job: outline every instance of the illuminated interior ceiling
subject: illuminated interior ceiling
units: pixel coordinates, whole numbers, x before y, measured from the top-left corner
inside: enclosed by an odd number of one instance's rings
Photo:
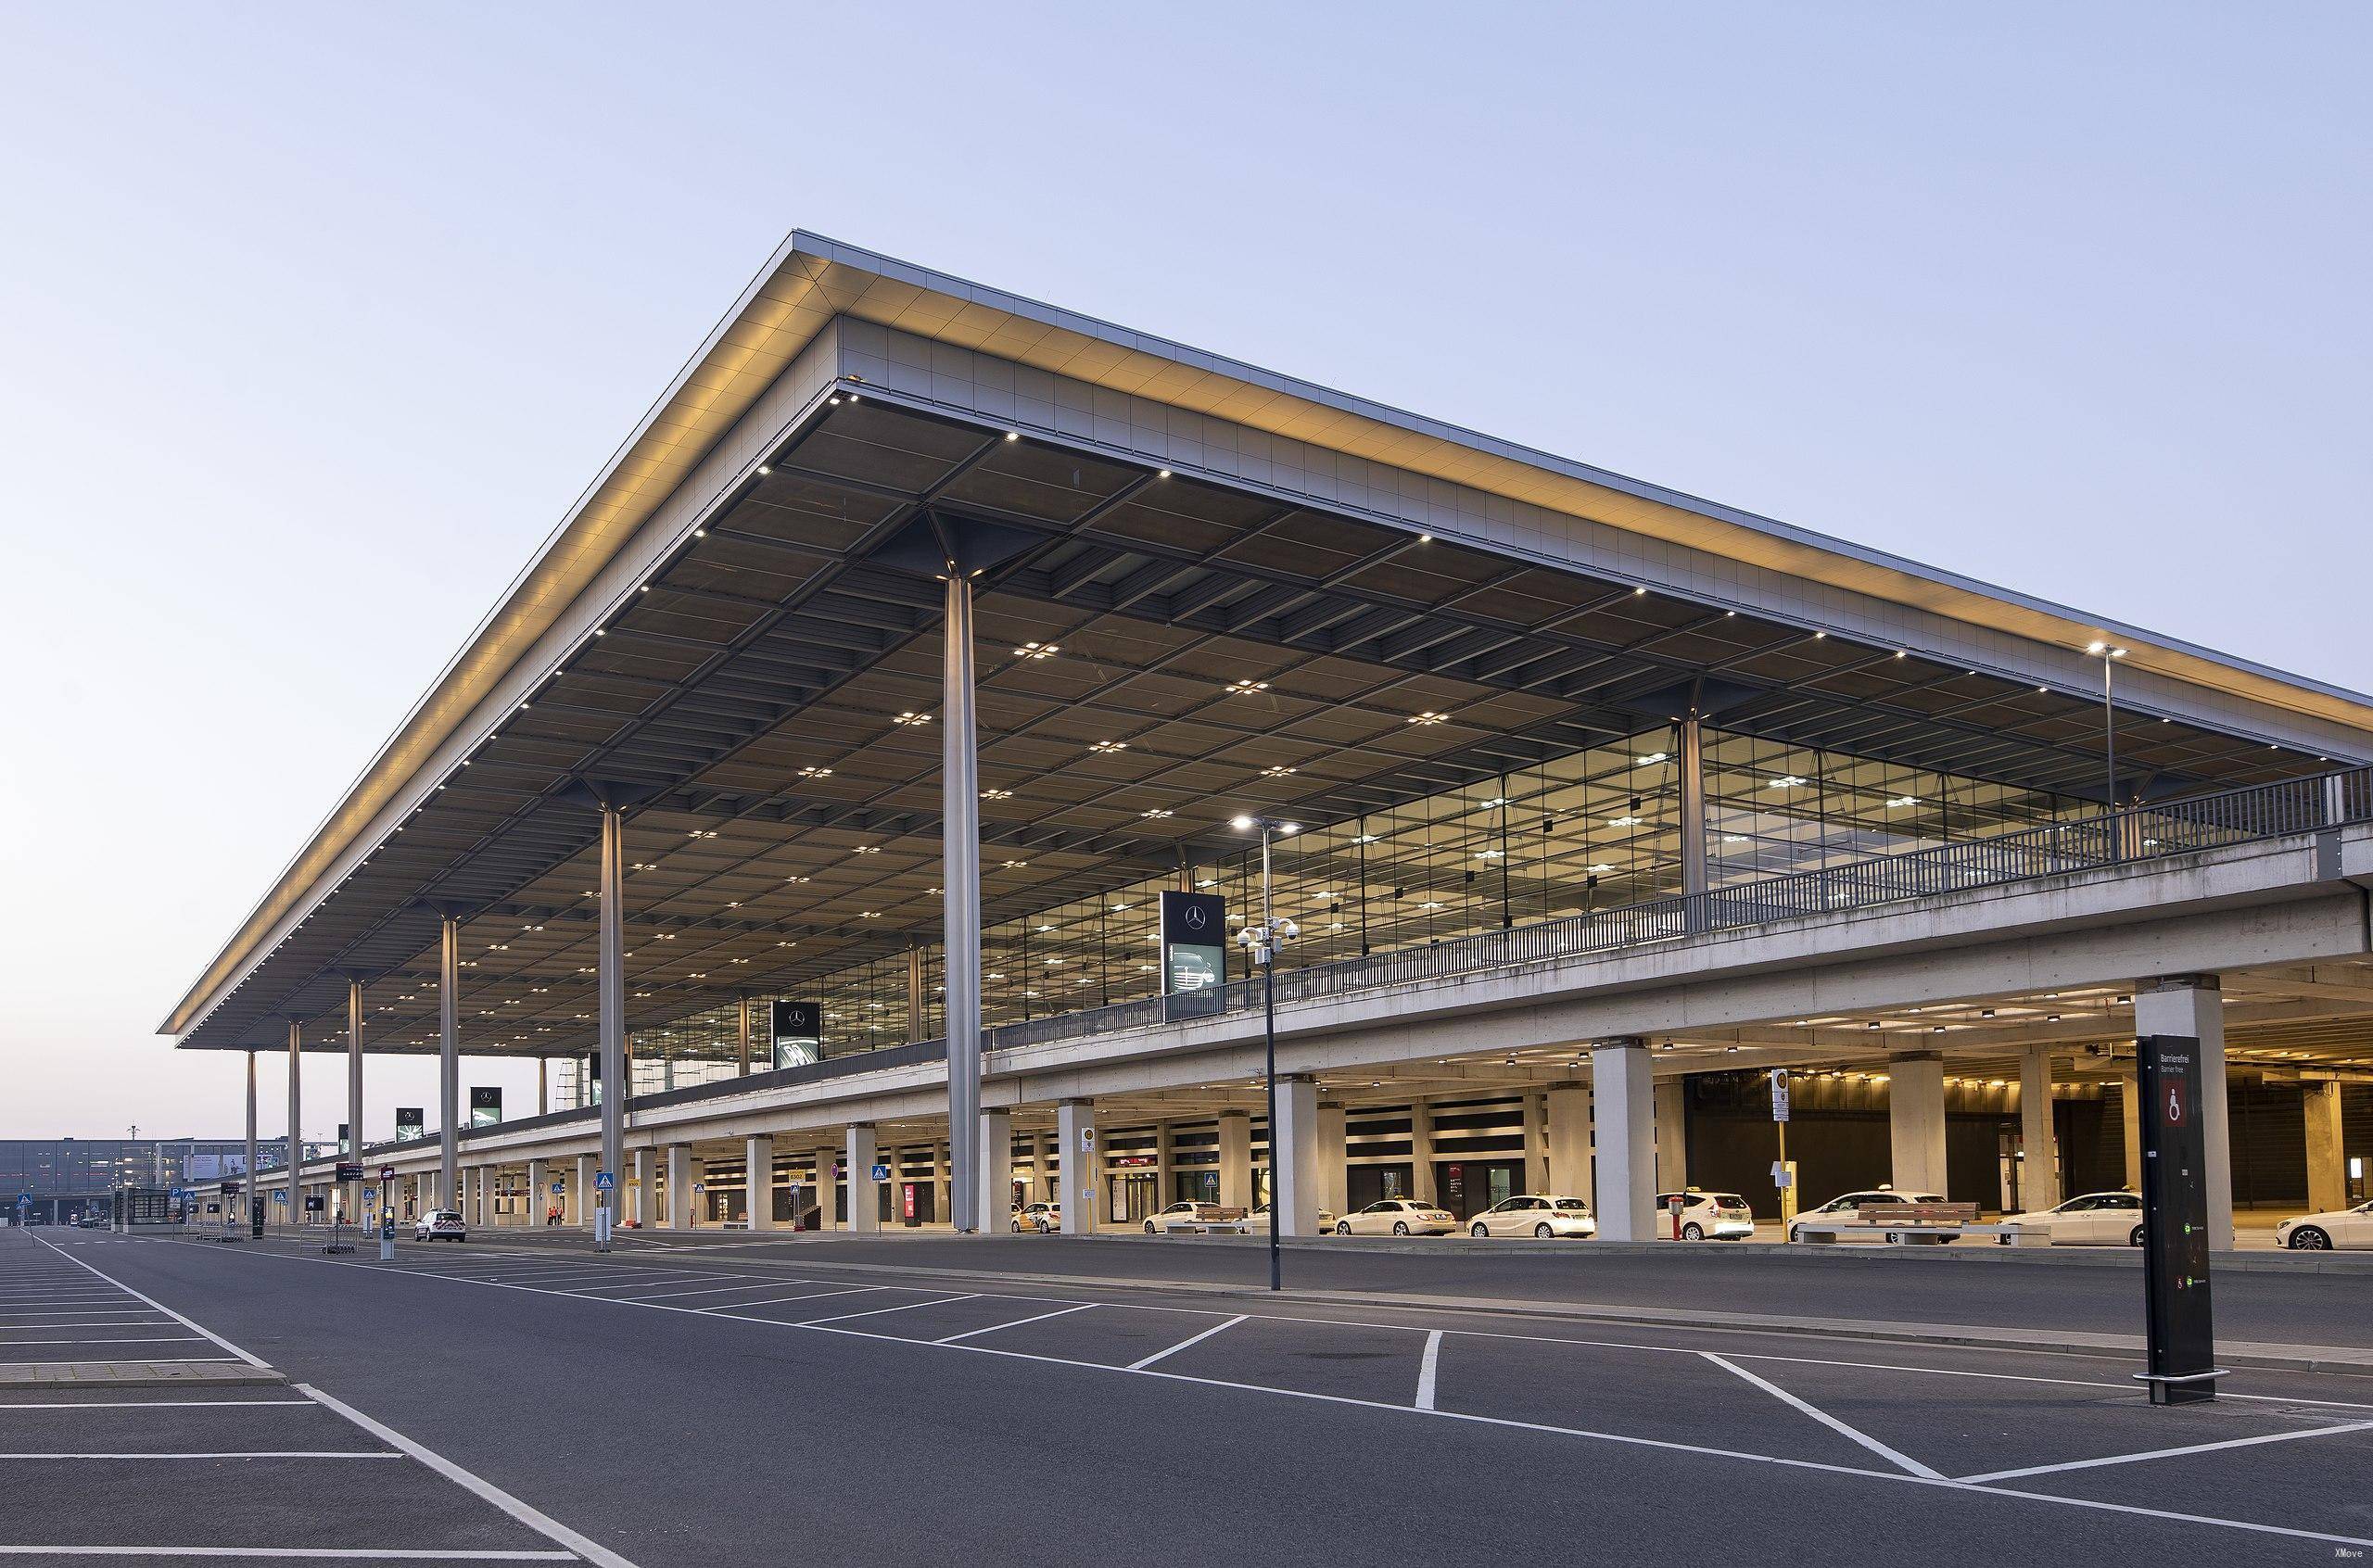
[[[1224,820],[1249,808],[1327,825],[1653,732],[1693,696],[1724,731],[2077,797],[2101,797],[2100,704],[2089,692],[2035,688],[1931,658],[1420,536],[876,402],[844,399],[821,409],[774,458],[766,477],[713,519],[391,840],[186,1036],[186,1046],[280,1048],[296,1016],[310,1045],[341,1046],[346,974],[367,978],[371,1050],[434,1050],[437,904],[466,907],[462,1048],[474,1054],[565,1055],[592,1042],[595,816],[564,798],[575,779],[619,780],[651,792],[627,823],[629,1009],[636,1029],[714,1006],[736,992],[780,988],[939,939],[939,634],[943,584],[885,563],[884,547],[922,512],[1020,530],[1024,547],[977,582],[984,921],[993,925],[1241,852]],[[2253,783],[2316,771],[2316,758],[2137,713],[2121,726],[2121,778],[2161,792]]]

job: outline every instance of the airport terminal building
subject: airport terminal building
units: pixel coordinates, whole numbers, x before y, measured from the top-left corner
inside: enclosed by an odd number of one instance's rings
[[[1806,1200],[1883,1182],[2010,1211],[2138,1182],[2136,1038],[2191,1035],[2227,1092],[2207,1103],[2212,1231],[2362,1201],[2373,1115],[2373,699],[800,233],[776,254],[163,1023],[184,1048],[245,1053],[252,1144],[260,1057],[341,1052],[368,1166],[395,1168],[399,1212],[458,1206],[477,1224],[582,1219],[602,1195],[640,1223],[1007,1226],[1022,1204],[1057,1202],[1065,1231],[1133,1223],[1174,1200],[1276,1206],[1288,1234],[1381,1198],[1415,1197],[1466,1215],[1525,1192],[1588,1198],[1608,1239],[1646,1238],[1658,1193],[1701,1185],[1780,1213],[1770,1071],[1789,1069],[1788,1158]],[[441,1055],[442,1093],[419,1139],[362,1124],[364,1074],[378,1053]],[[546,1065],[538,1114],[472,1125],[462,1056],[531,1056]],[[1289,919],[1274,965],[1275,1075],[1267,1072],[1263,979],[1240,934]],[[335,1157],[298,1154],[300,1180],[336,1208]]]

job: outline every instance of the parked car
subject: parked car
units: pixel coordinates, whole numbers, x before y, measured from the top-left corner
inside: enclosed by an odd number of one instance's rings
[[[1252,1209],[1245,1221],[1245,1227],[1249,1233],[1265,1234],[1269,1227],[1270,1205],[1264,1202]],[[1332,1212],[1322,1208],[1317,1211],[1315,1222],[1317,1234],[1334,1233],[1338,1229],[1337,1218]]]
[[[1590,1237],[1596,1234],[1597,1223],[1587,1203],[1576,1197],[1549,1195],[1523,1195],[1512,1196],[1470,1218],[1467,1229],[1472,1237],[1516,1236],[1547,1240],[1558,1237]]]
[[[2279,1221],[2274,1233],[2278,1246],[2299,1250],[2318,1250],[2373,1247],[2373,1201],[2351,1208],[2316,1213]]]
[[[1803,1240],[1798,1226],[1808,1221],[1834,1224],[1858,1221],[1860,1209],[1874,1206],[1902,1204],[1934,1204],[1946,1202],[1942,1195],[1898,1191],[1884,1187],[1846,1193],[1811,1209],[1800,1210],[1790,1226],[1786,1239],[1792,1242]],[[1873,1227],[1873,1235],[1881,1233]]]
[[[1017,1233],[1033,1232],[1043,1234],[1058,1231],[1060,1225],[1060,1208],[1058,1203],[1041,1201],[1028,1204],[1014,1211],[1012,1217],[1012,1230]]]
[[[468,1225],[460,1212],[449,1209],[432,1209],[423,1214],[415,1223],[415,1241],[439,1240],[466,1241]]]
[[[1445,1209],[1406,1199],[1384,1199],[1338,1220],[1334,1227],[1336,1234],[1445,1235],[1457,1229],[1457,1220]]]
[[[1149,1235],[1164,1233],[1174,1229],[1199,1231],[1211,1223],[1233,1221],[1241,1218],[1243,1211],[1215,1204],[1194,1202],[1178,1202],[1171,1205],[1146,1219],[1143,1223],[1144,1232]]]
[[[2003,1217],[2002,1224],[2048,1230],[2052,1245],[2143,1245],[2143,1207],[2141,1198],[2129,1191],[2092,1193],[2072,1197],[2051,1208],[2011,1214]]]
[[[1657,1235],[1669,1237],[1673,1233],[1671,1206],[1676,1197],[1682,1201],[1679,1233],[1682,1240],[1742,1240],[1751,1238],[1754,1233],[1753,1216],[1744,1198],[1734,1194],[1701,1192],[1694,1189],[1680,1194],[1667,1193],[1657,1195]]]

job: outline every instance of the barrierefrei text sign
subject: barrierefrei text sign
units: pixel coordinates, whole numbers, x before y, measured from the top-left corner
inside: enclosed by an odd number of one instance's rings
[[[771,1061],[776,1069],[812,1065],[819,1059],[822,1018],[820,1002],[775,998],[770,1008]]]
[[[2146,1036],[2138,1041],[2138,1086],[2141,1107],[2147,1337],[2145,1379],[2153,1404],[2178,1404],[2214,1399],[2215,1375],[2209,1270],[2207,1193],[2201,1042],[2191,1036]]]

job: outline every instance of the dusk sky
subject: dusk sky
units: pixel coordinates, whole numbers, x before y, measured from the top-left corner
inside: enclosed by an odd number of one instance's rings
[[[1489,6],[73,6],[0,3],[0,538],[8,566],[0,777],[0,1135],[236,1134],[243,1118],[236,1056],[177,1051],[154,1030],[741,288],[793,225],[2361,691],[2373,687],[2367,367],[2373,364],[2373,120],[2364,86],[2373,8],[2351,5]],[[365,1132],[387,1137],[395,1104],[433,1104],[429,1061],[374,1067]],[[341,1061],[309,1059],[306,1133],[326,1138],[343,1115]],[[533,1065],[484,1062],[465,1073],[533,1109]],[[279,1062],[265,1066],[265,1133],[285,1104]]]

